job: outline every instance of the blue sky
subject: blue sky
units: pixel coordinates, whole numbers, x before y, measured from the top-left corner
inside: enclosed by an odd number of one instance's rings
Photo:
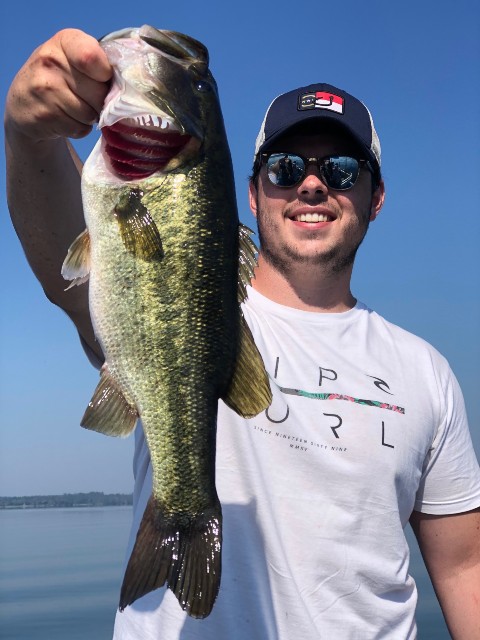
[[[387,195],[384,211],[372,226],[359,254],[353,281],[353,294],[390,320],[428,340],[447,357],[463,388],[476,449],[480,456],[479,394],[480,382],[480,261],[478,248],[480,239],[480,128],[478,117],[480,98],[480,6],[476,0],[383,2],[350,0],[334,3],[251,2],[234,3],[213,1],[170,3],[85,2],[74,5],[46,0],[41,3],[9,3],[2,40],[1,94],[3,102],[10,81],[33,49],[62,27],[78,27],[97,37],[116,29],[144,24],[181,31],[201,40],[210,50],[211,67],[218,84],[235,170],[239,210],[242,221],[253,227],[246,194],[254,142],[264,112],[273,97],[286,90],[316,82],[328,82],[349,91],[366,102],[372,112],[381,139]],[[29,269],[9,221],[4,195],[0,201],[2,287],[0,384],[1,416],[0,439],[0,496],[85,491],[130,492],[132,488],[131,461],[134,439],[118,440],[80,429],[79,422],[99,377],[84,358],[74,329],[62,312],[48,303]],[[75,145],[84,159],[92,147],[96,134]],[[4,194],[4,161],[2,156],[1,185]]]

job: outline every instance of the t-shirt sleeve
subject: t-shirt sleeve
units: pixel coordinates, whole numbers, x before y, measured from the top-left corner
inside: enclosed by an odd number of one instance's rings
[[[460,513],[480,507],[480,469],[473,445],[469,429],[463,395],[453,372],[448,366],[444,378],[438,380],[439,401],[442,407],[438,428],[430,449],[426,457],[419,488],[417,492],[414,509],[427,514],[442,515]]]

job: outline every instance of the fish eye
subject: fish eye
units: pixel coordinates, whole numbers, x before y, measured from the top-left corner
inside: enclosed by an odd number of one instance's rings
[[[211,87],[209,83],[204,81],[197,81],[195,85],[197,90],[202,93],[208,92],[211,91]]]

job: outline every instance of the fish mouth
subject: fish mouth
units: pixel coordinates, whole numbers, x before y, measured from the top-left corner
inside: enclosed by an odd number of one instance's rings
[[[203,45],[187,36],[167,31],[160,31],[148,26],[136,29],[124,29],[102,38],[101,43],[113,67],[114,75],[99,121],[98,126],[102,133],[102,149],[112,171],[119,177],[125,179],[145,178],[157,172],[168,172],[188,164],[201,146],[204,136],[204,130],[195,93],[192,89],[192,79],[208,77],[208,53]]]
[[[137,118],[131,118],[120,120],[109,126],[102,126],[103,148],[113,171],[123,179],[134,179],[145,178],[155,173],[170,169],[177,159],[193,139],[191,135],[182,133],[157,116],[142,116]]]

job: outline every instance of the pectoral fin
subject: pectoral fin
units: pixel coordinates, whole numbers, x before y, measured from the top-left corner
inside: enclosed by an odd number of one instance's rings
[[[65,280],[71,281],[70,285],[65,289],[67,290],[74,286],[79,285],[89,280],[90,266],[90,236],[86,228],[74,241],[70,247],[61,269],[61,274]]]
[[[238,414],[246,418],[251,418],[268,408],[272,400],[272,396],[268,378],[262,358],[256,346],[250,330],[242,314],[240,318],[240,327],[239,346],[235,368],[227,394],[222,398],[226,404]]]
[[[121,236],[126,249],[133,255],[147,261],[161,260],[164,255],[161,239],[158,229],[147,208],[141,201],[142,193],[139,189],[132,189],[125,193],[121,198],[114,210],[119,226]]]
[[[127,401],[120,389],[118,384],[106,367],[102,368],[100,381],[86,410],[81,422],[81,426],[108,435],[122,437],[129,435],[134,428],[138,417],[137,409]]]

